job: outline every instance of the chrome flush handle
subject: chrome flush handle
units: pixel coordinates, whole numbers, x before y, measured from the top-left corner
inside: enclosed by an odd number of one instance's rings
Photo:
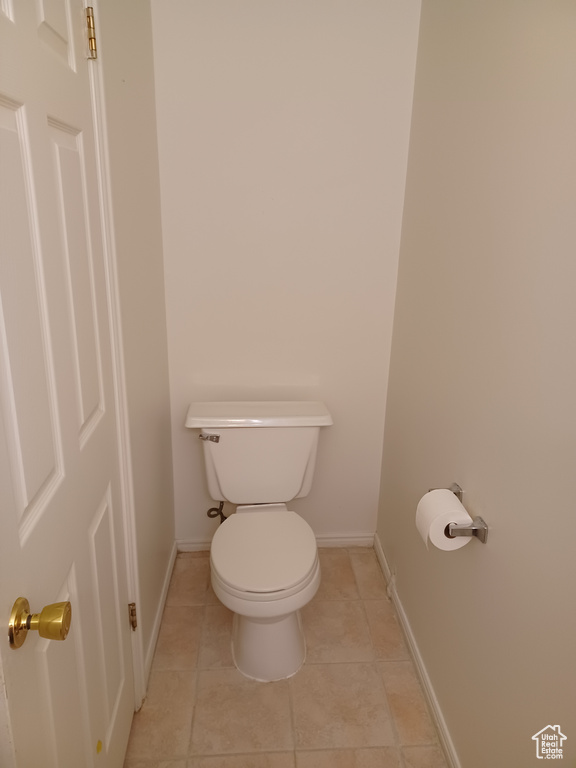
[[[205,435],[201,434],[200,433],[199,438],[204,441],[209,441],[217,443],[220,441],[220,435]]]

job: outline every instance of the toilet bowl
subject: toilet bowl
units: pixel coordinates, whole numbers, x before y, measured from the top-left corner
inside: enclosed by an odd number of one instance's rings
[[[211,580],[214,591],[221,602],[233,612],[232,651],[235,665],[246,676],[261,681],[271,681],[289,677],[298,671],[305,659],[305,643],[299,610],[312,599],[320,584],[320,569],[314,533],[305,520],[282,504],[239,507],[216,531],[211,544]]]

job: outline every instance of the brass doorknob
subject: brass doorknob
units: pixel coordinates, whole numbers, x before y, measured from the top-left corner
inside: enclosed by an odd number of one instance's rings
[[[65,640],[68,634],[71,621],[71,602],[60,602],[45,606],[39,614],[31,614],[28,599],[19,597],[13,606],[9,622],[9,642],[11,648],[16,649],[22,646],[29,630],[36,630],[41,637],[52,640]]]

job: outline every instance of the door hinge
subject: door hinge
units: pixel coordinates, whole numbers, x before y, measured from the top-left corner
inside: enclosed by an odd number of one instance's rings
[[[134,632],[137,627],[137,616],[136,603],[132,602],[134,603],[129,603],[129,618],[131,627]]]
[[[97,48],[94,17],[94,12],[92,7],[87,7],[86,10],[88,41],[88,59],[97,59]]]

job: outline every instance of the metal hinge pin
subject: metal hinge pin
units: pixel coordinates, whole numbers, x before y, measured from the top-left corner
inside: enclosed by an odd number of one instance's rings
[[[97,48],[94,15],[93,7],[87,7],[86,11],[88,38],[88,59],[97,59]]]
[[[129,603],[129,618],[131,627],[133,631],[136,631],[138,624],[137,619],[137,615],[136,604],[136,602]]]

